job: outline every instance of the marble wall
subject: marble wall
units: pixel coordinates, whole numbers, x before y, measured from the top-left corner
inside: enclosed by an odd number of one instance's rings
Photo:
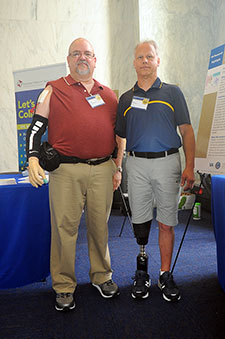
[[[13,71],[44,65],[49,65],[66,61],[68,46],[74,39],[81,36],[86,38],[92,42],[97,58],[97,66],[94,77],[104,84],[120,91],[127,89],[127,81],[132,63],[130,56],[132,53],[134,44],[138,41],[138,0],[40,0],[0,0],[0,43],[1,47],[0,62],[1,81],[0,86],[0,172],[18,170],[15,98],[13,78]]]
[[[159,68],[159,74],[163,81],[177,84],[181,88],[185,95],[189,108],[193,125],[196,135],[201,111],[201,107],[206,75],[208,67],[209,54],[211,49],[216,46],[216,41],[215,30],[219,27],[216,27],[216,19],[219,14],[217,10],[218,1],[204,0],[194,1],[196,0],[163,0],[159,1],[149,0],[140,0],[140,17],[144,18],[140,22],[140,38],[144,39],[149,36],[156,40],[159,45],[161,64]]]
[[[225,26],[223,18],[225,11],[225,1],[219,0],[118,0],[0,0],[0,68],[1,74],[0,93],[0,172],[18,170],[16,121],[15,99],[13,76],[13,71],[44,65],[59,63],[66,61],[68,47],[73,39],[82,36],[90,40],[94,46],[97,58],[97,67],[95,73],[95,78],[114,89],[118,89],[120,94],[131,87],[135,81],[136,77],[132,64],[133,60],[133,49],[139,39],[152,38],[158,42],[160,49],[161,63],[159,74],[163,81],[175,83],[181,87],[187,99],[195,132],[197,134],[203,92],[210,50],[220,44],[225,43],[225,38],[224,34]]]

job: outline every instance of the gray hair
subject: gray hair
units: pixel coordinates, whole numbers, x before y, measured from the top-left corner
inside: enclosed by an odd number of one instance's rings
[[[134,50],[134,54],[136,54],[136,51],[139,46],[146,43],[147,44],[152,45],[155,49],[157,56],[159,55],[159,50],[157,44],[154,40],[145,40],[140,42],[136,45],[136,46]]]

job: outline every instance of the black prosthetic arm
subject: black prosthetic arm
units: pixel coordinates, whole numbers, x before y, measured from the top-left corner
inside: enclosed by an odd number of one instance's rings
[[[137,240],[137,242],[140,246],[140,252],[137,257],[137,270],[145,271],[147,274],[148,268],[148,256],[146,252],[145,251],[145,246],[148,242],[148,239],[152,221],[150,219],[150,221],[140,224],[133,224],[134,233]]]

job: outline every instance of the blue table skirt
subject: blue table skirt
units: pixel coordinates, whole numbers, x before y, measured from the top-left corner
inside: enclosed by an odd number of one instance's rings
[[[217,261],[218,279],[221,286],[225,292],[225,175],[214,175],[211,180],[212,186],[211,184],[212,192],[212,211],[213,223],[216,241],[217,247]]]
[[[48,185],[44,185],[38,189],[31,186],[31,184],[19,183],[15,185],[0,186],[0,278],[0,288],[2,289],[19,287],[31,283],[40,281],[48,276],[50,272],[50,217],[48,191]],[[0,175],[0,179],[12,177],[16,177],[17,183],[21,175]]]

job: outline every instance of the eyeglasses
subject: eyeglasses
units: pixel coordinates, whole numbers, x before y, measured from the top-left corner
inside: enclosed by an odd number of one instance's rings
[[[78,58],[82,56],[82,53],[85,57],[86,58],[90,59],[94,58],[95,55],[92,53],[88,51],[83,52],[79,51],[76,51],[72,52],[68,55],[74,58]]]

